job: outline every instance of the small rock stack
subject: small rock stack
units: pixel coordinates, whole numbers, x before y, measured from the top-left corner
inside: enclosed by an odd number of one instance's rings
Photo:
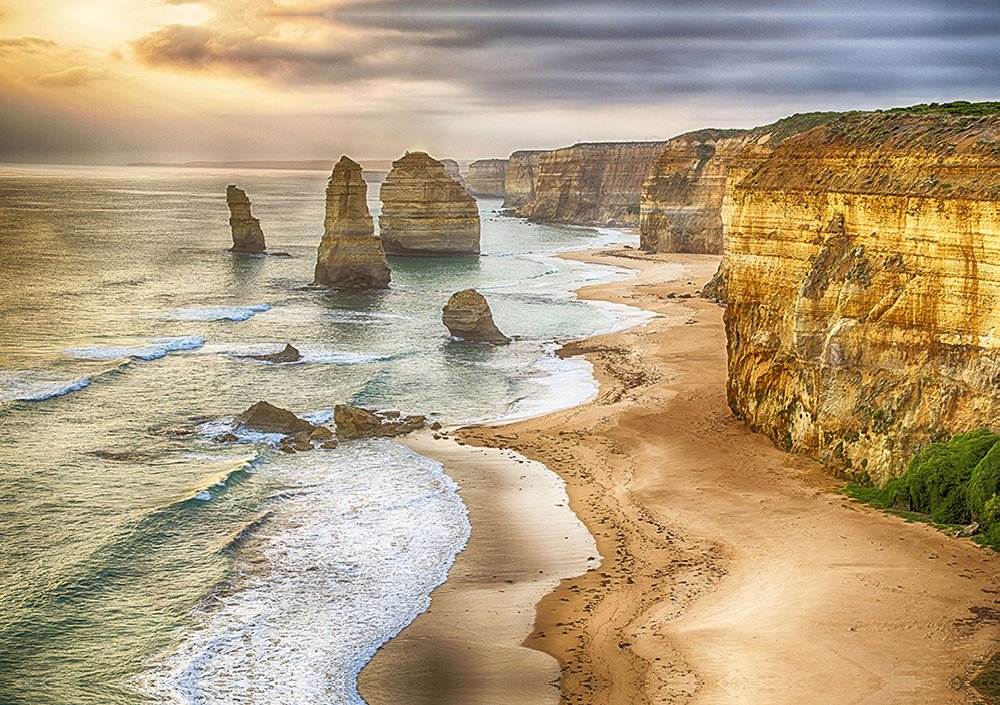
[[[229,221],[232,233],[233,245],[230,251],[236,253],[261,254],[266,252],[265,238],[260,225],[260,221],[251,215],[251,203],[245,192],[234,185],[228,185],[226,194],[230,215]]]

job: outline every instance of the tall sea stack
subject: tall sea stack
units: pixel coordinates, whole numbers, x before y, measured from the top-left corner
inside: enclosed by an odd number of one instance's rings
[[[374,234],[374,224],[367,205],[367,186],[362,176],[362,166],[343,155],[334,168],[326,192],[326,213],[323,238],[318,250],[314,283],[332,288],[359,290],[389,288],[391,274],[380,240]]]
[[[231,227],[233,242],[231,252],[240,253],[261,254],[266,251],[265,239],[258,219],[251,215],[251,203],[245,192],[234,185],[228,185],[226,194],[227,202],[230,212],[229,222]]]
[[[412,152],[396,161],[381,189],[383,207],[379,222],[382,243],[387,254],[401,256],[478,255],[480,251],[480,223],[477,202],[461,184],[448,175],[443,164],[422,152]]]

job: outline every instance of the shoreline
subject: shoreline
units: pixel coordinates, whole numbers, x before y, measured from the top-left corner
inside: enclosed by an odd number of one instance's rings
[[[471,702],[505,704],[513,701],[541,705],[556,705],[559,701],[559,662],[540,651],[523,648],[523,639],[533,629],[536,602],[555,588],[563,578],[582,573],[600,561],[592,536],[568,506],[564,482],[544,466],[509,450],[473,448],[439,433],[421,432],[399,440],[416,453],[441,463],[450,477],[461,486],[460,495],[468,509],[472,532],[466,547],[458,554],[446,581],[431,593],[432,605],[394,638],[382,646],[361,672],[357,685],[368,705],[387,705],[405,700],[409,705]],[[511,682],[510,674],[518,673],[518,682]]]
[[[725,396],[726,354],[721,308],[700,298],[685,299],[713,276],[719,257],[692,255],[652,255],[609,249],[564,255],[578,260],[639,268],[639,275],[627,281],[583,287],[578,297],[633,305],[662,314],[645,326],[567,344],[561,354],[587,356],[600,382],[599,398],[580,407],[511,425],[461,429],[460,438],[475,445],[509,447],[544,464],[565,479],[573,508],[595,536],[605,561],[599,570],[566,581],[539,603],[536,630],[525,644],[556,656],[562,665],[563,701],[591,704],[673,702],[781,705],[887,702],[915,705],[984,702],[967,684],[1000,639],[1000,557],[969,542],[952,539],[926,524],[911,524],[857,504],[836,491],[842,485],[813,460],[776,449],[765,437],[749,432],[729,411]],[[670,266],[681,263],[686,271],[680,281],[670,274]]]
[[[685,298],[713,276],[719,257],[699,255],[648,255],[632,250],[608,248],[560,255],[571,259],[638,270],[637,277],[578,289],[578,298],[628,305],[659,314],[644,325],[563,344],[559,356],[584,356],[593,366],[600,390],[594,401],[536,418],[465,427],[451,433],[459,442],[482,448],[509,449],[540,463],[564,480],[572,509],[592,533],[603,561],[599,567],[561,582],[537,601],[535,621],[524,629],[524,645],[554,657],[561,667],[561,701],[585,704],[671,702],[794,705],[801,703],[888,702],[913,705],[984,702],[966,685],[1000,639],[1000,558],[967,541],[956,541],[923,524],[910,524],[854,503],[837,492],[840,484],[811,459],[778,451],[765,437],[753,434],[732,416],[725,399],[726,352],[721,308],[700,298]],[[448,634],[461,630],[462,614],[438,610],[441,597],[435,591],[432,607],[374,657],[360,680],[366,697],[379,690],[371,705],[400,701],[445,703],[555,702],[524,682],[537,677],[518,666],[504,688],[482,688],[482,674],[452,655]],[[422,659],[436,661],[447,671],[448,687],[398,660],[396,641],[409,640],[413,650],[423,638]],[[502,602],[487,592],[480,607],[503,623]],[[485,668],[495,685],[500,663]],[[451,577],[438,591],[460,588]],[[507,520],[516,526],[522,516],[519,508]]]

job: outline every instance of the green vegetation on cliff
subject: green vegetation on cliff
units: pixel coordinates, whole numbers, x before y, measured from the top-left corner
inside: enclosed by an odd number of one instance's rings
[[[978,429],[929,446],[910,461],[907,471],[900,477],[891,480],[881,489],[850,485],[847,492],[854,498],[881,509],[916,513],[939,525],[956,526],[978,523],[983,533],[973,538],[1000,551],[1000,435],[985,429]]]

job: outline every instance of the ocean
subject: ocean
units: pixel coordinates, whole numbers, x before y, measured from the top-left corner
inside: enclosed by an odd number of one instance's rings
[[[470,534],[469,522],[456,485],[440,465],[386,439],[345,442],[335,450],[284,456],[265,435],[242,434],[239,443],[218,444],[212,436],[232,427],[232,417],[261,399],[323,423],[338,402],[424,414],[445,425],[539,413],[580,403],[596,391],[587,363],[555,357],[556,340],[580,337],[620,325],[616,313],[574,299],[580,285],[628,276],[620,270],[555,259],[556,252],[610,243],[622,236],[612,231],[538,225],[498,214],[500,200],[480,199],[483,255],[477,258],[394,260],[392,290],[362,296],[308,290],[323,224],[326,175],[318,172],[3,166],[0,187],[0,699],[2,705],[239,704],[362,704],[355,677],[373,653],[423,611]],[[516,340],[496,349],[451,340],[439,317],[449,294],[471,286],[487,295],[499,328]],[[232,255],[224,188],[232,182],[247,190],[272,250],[289,252],[290,258]],[[304,353],[300,363],[278,365],[239,357],[278,350],[287,342]],[[377,219],[377,185],[371,185],[369,203]]]

